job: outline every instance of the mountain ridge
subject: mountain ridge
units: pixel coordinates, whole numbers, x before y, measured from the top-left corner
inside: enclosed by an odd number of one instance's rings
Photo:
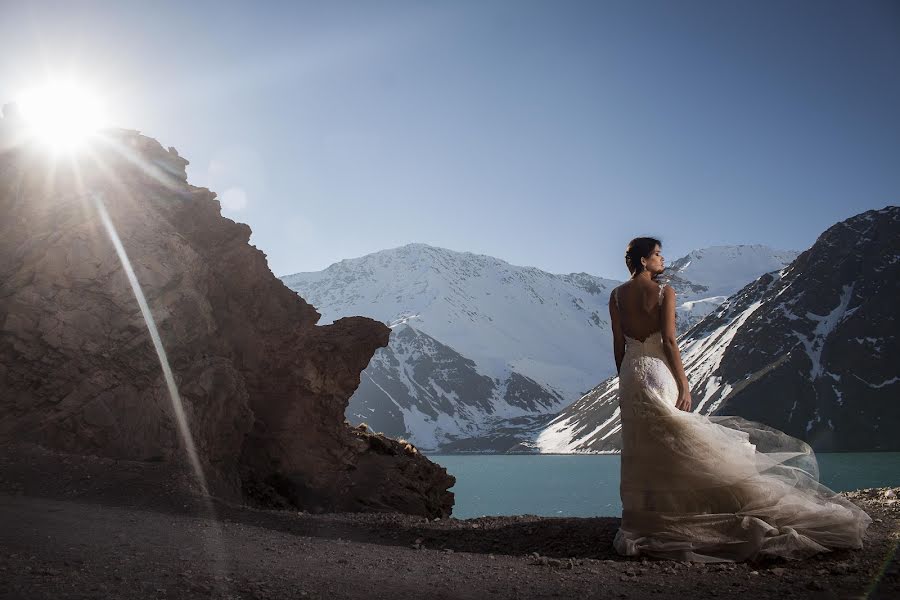
[[[487,446],[496,451],[521,427],[532,428],[588,391],[614,370],[607,304],[610,290],[622,282],[584,273],[550,274],[534,267],[518,267],[495,257],[414,243],[335,263],[323,271],[285,276],[282,280],[318,308],[324,323],[346,315],[366,315],[386,323],[394,330],[388,347],[375,354],[346,412],[348,420],[360,419],[428,449],[478,446],[469,438],[482,436]],[[692,286],[700,295],[707,287],[682,280],[677,285]],[[505,395],[510,388],[517,390],[516,402],[509,404]],[[716,299],[703,298],[705,311],[716,305]],[[689,316],[698,310],[691,306],[686,311]],[[702,260],[715,260],[715,251]]]
[[[768,424],[809,442],[817,451],[900,449],[896,438],[879,423],[900,421],[900,410],[889,400],[900,384],[895,368],[882,357],[900,355],[900,330],[896,313],[900,259],[897,234],[900,227],[900,208],[891,205],[883,209],[868,211],[831,226],[787,267],[764,275],[750,283],[680,337],[679,344],[694,399],[694,411],[706,414],[732,414]],[[620,426],[616,396],[618,381],[613,376],[559,413],[534,442],[541,452],[583,452],[616,451],[620,446]]]

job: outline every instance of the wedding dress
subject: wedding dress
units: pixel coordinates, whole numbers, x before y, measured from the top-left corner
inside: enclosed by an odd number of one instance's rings
[[[641,341],[626,336],[625,355],[620,369],[619,398],[622,427],[621,477],[620,489],[623,511],[621,526],[613,542],[618,554],[703,562],[738,561],[768,557],[802,558],[834,548],[861,548],[871,519],[863,510],[818,482],[818,469],[814,454],[808,444],[773,428],[737,417],[706,416],[677,409],[678,388],[664,352],[661,331]],[[619,309],[618,288],[613,295]],[[663,298],[663,285],[659,291],[660,306]]]

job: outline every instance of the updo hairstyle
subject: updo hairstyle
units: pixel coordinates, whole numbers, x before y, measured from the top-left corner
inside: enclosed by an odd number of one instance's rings
[[[655,238],[647,237],[638,237],[630,241],[626,249],[625,258],[625,262],[628,269],[632,276],[639,274],[645,269],[641,262],[641,258],[649,258],[657,245],[661,246],[661,242]]]

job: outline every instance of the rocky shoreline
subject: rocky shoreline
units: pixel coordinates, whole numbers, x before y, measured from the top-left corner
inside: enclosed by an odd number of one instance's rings
[[[434,520],[398,513],[312,513],[256,509],[218,501],[204,502],[191,493],[186,474],[172,473],[169,465],[55,454],[35,447],[3,448],[0,459],[0,598],[200,598],[233,599],[330,598],[362,599],[395,597],[460,599],[745,597],[854,598],[900,598],[900,515],[899,488],[865,489],[845,494],[874,517],[866,547],[860,551],[837,551],[804,561],[705,565],[619,557],[610,546],[619,518],[560,518],[528,515]]]

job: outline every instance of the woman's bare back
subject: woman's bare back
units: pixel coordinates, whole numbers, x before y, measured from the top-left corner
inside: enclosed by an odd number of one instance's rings
[[[659,285],[654,282],[642,278],[632,280],[621,285],[614,291],[622,332],[626,336],[639,341],[644,341],[650,336],[661,331],[662,327],[662,300],[664,286]]]

